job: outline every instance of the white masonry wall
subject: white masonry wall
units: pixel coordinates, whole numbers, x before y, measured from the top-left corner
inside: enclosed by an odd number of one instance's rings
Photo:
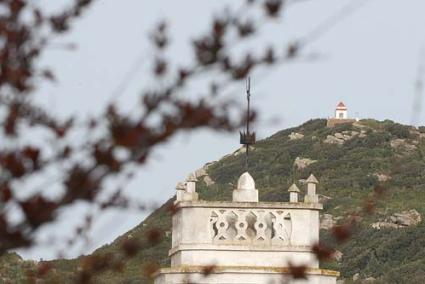
[[[293,264],[306,264],[310,267],[317,268],[319,263],[311,252],[311,246],[319,240],[319,211],[323,207],[319,204],[307,203],[244,203],[196,201],[179,203],[179,210],[173,217],[173,231],[172,246],[170,253],[172,266],[191,265],[190,266],[219,264],[225,266],[252,266],[287,267],[289,262]]]
[[[167,270],[156,279],[155,283],[166,284],[173,284],[178,283],[185,284],[190,283],[227,284],[280,284],[284,283],[295,284],[336,284],[336,279],[335,275],[323,275],[323,271],[316,271],[316,274],[311,274],[307,273],[307,279],[294,280],[289,276],[279,272],[266,270],[260,271],[253,269],[247,269],[242,272],[237,270],[221,271],[218,273],[214,273],[205,277],[202,272],[188,274],[181,272],[175,271],[172,273],[167,273]]]
[[[348,114],[347,110],[336,110],[335,117],[335,118],[340,119],[348,119]]]

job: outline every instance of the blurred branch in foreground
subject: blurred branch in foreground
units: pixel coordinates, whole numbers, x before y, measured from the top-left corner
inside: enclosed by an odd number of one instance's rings
[[[120,192],[122,188],[121,183],[116,186],[114,193],[110,193],[109,185],[123,177],[126,181],[133,176],[136,169],[146,164],[153,150],[181,132],[204,128],[220,131],[233,131],[240,127],[246,119],[244,110],[239,101],[225,95],[227,86],[245,79],[255,68],[272,66],[292,61],[302,56],[302,51],[309,42],[316,39],[357,9],[360,5],[351,4],[321,24],[306,37],[283,45],[279,43],[255,44],[237,56],[232,53],[234,47],[255,37],[267,24],[279,24],[278,20],[295,1],[288,2],[280,0],[246,1],[236,10],[226,6],[225,12],[213,19],[207,31],[194,39],[192,43],[194,61],[181,66],[175,66],[165,57],[170,43],[167,20],[160,22],[149,37],[154,55],[149,81],[161,83],[144,90],[133,114],[124,113],[116,102],[106,106],[102,115],[92,117],[87,121],[81,121],[75,117],[56,117],[46,108],[37,104],[33,96],[40,81],[58,81],[52,70],[39,66],[40,59],[53,44],[53,40],[70,31],[73,22],[82,17],[95,1],[89,0],[76,0],[57,14],[48,14],[34,2],[26,0],[8,0],[0,2],[1,11],[0,22],[1,45],[0,62],[0,125],[3,130],[0,154],[0,255],[10,250],[34,245],[34,237],[41,227],[55,220],[61,209],[80,201],[102,208],[126,207],[130,204]],[[23,190],[33,192],[32,180],[36,177],[43,179],[51,171],[57,174],[55,178],[48,177],[45,184],[58,186],[60,192],[59,197],[54,199],[46,197],[44,186],[25,197],[16,193]],[[83,266],[91,273],[111,268],[120,269],[114,258],[105,257],[105,261],[85,261]],[[181,93],[187,92],[191,82],[200,77],[207,78],[208,91],[186,99]],[[123,257],[131,257],[133,249],[140,247],[129,244],[123,250]],[[41,132],[43,142],[20,142]],[[74,141],[71,136],[82,131],[89,133],[82,141]],[[75,239],[91,227],[90,222],[76,231]],[[128,81],[124,81],[113,94],[118,94]],[[11,216],[17,213],[21,217],[11,222]],[[253,111],[248,120],[252,122],[257,116]],[[252,15],[259,15],[254,21]],[[44,274],[44,266],[39,273]]]

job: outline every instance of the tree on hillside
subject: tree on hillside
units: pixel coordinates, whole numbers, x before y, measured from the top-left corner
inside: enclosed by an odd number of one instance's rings
[[[235,131],[245,120],[244,107],[228,94],[229,86],[246,78],[248,74],[258,67],[268,68],[302,58],[312,59],[302,52],[307,44],[325,32],[358,6],[351,6],[319,26],[309,35],[284,46],[273,42],[249,46],[248,39],[254,38],[270,25],[279,24],[278,20],[295,4],[303,1],[263,0],[241,1],[239,9],[227,7],[226,12],[213,18],[207,31],[194,39],[192,43],[193,60],[185,65],[176,65],[165,56],[170,43],[166,18],[153,29],[149,39],[152,43],[153,59],[150,80],[163,82],[153,87],[143,90],[136,112],[130,115],[123,112],[117,104],[112,102],[104,108],[103,114],[83,121],[76,117],[56,117],[44,106],[37,103],[33,95],[42,81],[60,81],[52,71],[40,65],[41,56],[47,53],[52,42],[70,31],[74,22],[84,16],[85,12],[93,6],[95,0],[75,0],[59,13],[50,14],[35,2],[28,0],[0,0],[1,13],[0,22],[1,47],[0,60],[0,124],[1,128],[0,159],[0,255],[10,250],[34,245],[34,237],[41,227],[55,220],[60,210],[80,201],[105,210],[112,207],[145,206],[133,203],[122,194],[122,189],[138,167],[147,163],[153,150],[179,133],[204,127],[219,131]],[[209,79],[208,91],[194,98],[184,98],[181,94],[186,91],[191,82],[200,77],[210,78],[212,73],[221,73],[217,78]],[[47,198],[42,188],[31,188],[31,181],[35,179],[42,179],[47,184],[55,184],[62,191],[56,199]],[[235,45],[246,41],[249,47],[243,55],[236,56],[231,52]],[[118,184],[114,192],[105,195],[106,182],[112,180],[125,180],[124,184]],[[80,237],[92,222],[88,216],[76,230],[74,238]],[[130,258],[139,247],[129,242],[123,249]],[[70,138],[71,134],[79,131],[85,131],[84,141],[75,142]],[[24,198],[17,193],[24,184],[32,194]],[[55,169],[62,169],[53,180],[47,173]],[[40,133],[43,141],[32,141],[27,138]],[[158,232],[152,232],[147,241],[154,242],[158,237]],[[97,270],[110,269],[110,263],[106,263]],[[11,216],[17,212],[21,218],[12,221]],[[251,14],[261,15],[253,20]],[[255,112],[248,119],[255,120]]]

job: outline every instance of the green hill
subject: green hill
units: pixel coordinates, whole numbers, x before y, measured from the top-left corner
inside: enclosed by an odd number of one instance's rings
[[[318,191],[324,203],[324,214],[330,214],[333,220],[340,220],[351,213],[364,207],[366,199],[372,196],[374,187],[379,184],[384,187],[384,195],[377,200],[374,213],[363,216],[357,231],[349,241],[338,247],[342,254],[342,259],[330,263],[323,263],[321,266],[339,270],[346,283],[352,283],[352,276],[359,272],[359,279],[356,283],[361,283],[365,278],[375,279],[375,283],[423,283],[425,278],[425,223],[399,228],[383,228],[379,230],[371,228],[371,223],[388,220],[392,214],[414,209],[423,216],[425,212],[425,128],[418,129],[388,121],[363,120],[354,124],[340,125],[334,128],[326,128],[326,120],[318,119],[309,121],[298,127],[284,130],[258,142],[251,151],[250,172],[254,178],[262,201],[281,201],[288,200],[287,188],[295,181],[300,184],[312,171],[320,182]],[[113,256],[119,255],[126,240],[143,240],[153,228],[160,228],[161,238],[157,245],[146,245],[135,255],[127,260],[123,269],[118,272],[103,273],[95,279],[100,283],[150,283],[149,279],[144,277],[147,262],[156,261],[162,266],[169,266],[167,254],[172,239],[169,233],[171,226],[171,216],[167,209],[172,199],[165,205],[153,213],[137,227],[120,237],[112,243],[99,248],[93,255],[107,254]],[[205,167],[207,178],[200,176],[197,188],[201,198],[209,200],[230,200],[233,187],[244,168],[244,156],[237,151]],[[50,279],[61,279],[61,283],[72,280],[79,265],[78,260],[57,260],[50,263],[55,267]],[[329,229],[320,232],[324,241],[333,242]]]

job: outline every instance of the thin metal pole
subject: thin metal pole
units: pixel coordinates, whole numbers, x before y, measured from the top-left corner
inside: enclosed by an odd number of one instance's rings
[[[249,132],[250,115],[250,77],[248,77],[247,80],[246,93],[247,91],[247,117],[246,132],[249,137],[250,131]],[[249,144],[247,144],[245,145],[246,149],[246,171],[248,171],[249,167]]]

